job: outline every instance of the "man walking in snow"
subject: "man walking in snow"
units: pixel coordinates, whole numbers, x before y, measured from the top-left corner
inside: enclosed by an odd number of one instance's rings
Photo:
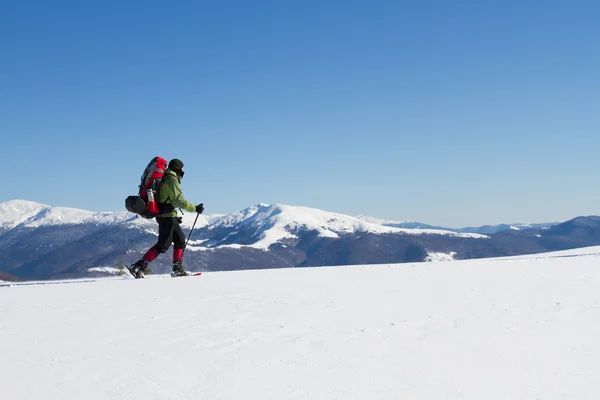
[[[204,210],[203,204],[195,205],[185,200],[181,190],[180,183],[184,175],[184,163],[178,159],[174,159],[170,161],[158,188],[158,196],[157,200],[159,207],[160,213],[156,218],[159,228],[158,240],[156,244],[146,252],[142,259],[136,262],[131,268],[132,273],[138,278],[143,278],[144,274],[148,269],[148,264],[156,258],[159,254],[167,252],[172,243],[174,244],[173,253],[173,276],[181,276],[186,274],[182,258],[186,242],[184,233],[180,225],[181,220],[177,214],[176,207],[191,212],[196,212],[200,215]]]

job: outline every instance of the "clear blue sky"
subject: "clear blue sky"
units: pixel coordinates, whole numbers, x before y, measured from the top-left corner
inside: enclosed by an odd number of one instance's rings
[[[0,5],[0,154],[4,170],[0,202],[15,198],[93,210],[124,210],[124,197],[135,192],[143,168],[152,157],[181,158],[187,166],[182,190],[190,202],[205,202],[207,213],[230,213],[259,202],[309,206],[354,215],[363,213],[382,218],[411,220],[451,226],[506,222],[542,222],[563,220],[579,215],[600,214],[600,3],[596,1],[336,1],[45,1],[5,0]]]

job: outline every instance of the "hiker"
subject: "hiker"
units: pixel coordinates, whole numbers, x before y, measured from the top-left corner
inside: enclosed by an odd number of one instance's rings
[[[183,254],[186,242],[184,234],[180,225],[182,220],[177,214],[176,208],[182,209],[200,214],[204,211],[204,207],[202,203],[198,205],[194,205],[184,199],[180,186],[180,182],[184,175],[184,165],[182,161],[178,159],[173,159],[169,163],[159,184],[157,201],[159,209],[159,214],[155,217],[158,224],[159,230],[157,243],[145,253],[145,255],[130,268],[136,278],[143,278],[144,273],[148,271],[148,264],[156,258],[159,254],[167,252],[172,243],[174,244],[173,253],[173,269],[172,276],[182,276],[187,274],[183,265]]]

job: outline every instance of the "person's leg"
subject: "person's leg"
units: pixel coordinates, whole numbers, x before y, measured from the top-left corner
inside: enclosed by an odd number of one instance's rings
[[[161,217],[157,219],[159,226],[159,231],[158,240],[155,246],[153,247],[158,254],[162,253],[166,253],[170,247],[173,240],[174,231],[177,226],[178,228],[177,219],[170,217]]]
[[[142,274],[147,270],[148,264],[158,257],[159,254],[167,252],[171,244],[173,236],[173,230],[174,226],[171,218],[161,218],[157,217],[156,219],[158,223],[158,231],[159,231],[157,243],[145,253],[142,259],[134,264],[134,268],[136,275]]]
[[[183,262],[183,256],[185,245],[186,240],[185,235],[182,229],[177,220],[175,220],[173,231],[173,242],[174,246],[173,253],[173,271],[176,272],[180,272],[180,273],[184,271]]]

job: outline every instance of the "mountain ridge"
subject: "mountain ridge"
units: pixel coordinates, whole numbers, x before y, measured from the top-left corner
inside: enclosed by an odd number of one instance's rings
[[[235,213],[224,215],[200,215],[186,251],[185,260],[188,269],[207,271],[359,264],[414,262],[492,257],[526,254],[600,244],[600,217],[580,217],[551,227],[507,230],[486,235],[433,229],[413,229],[381,225],[350,216],[306,207],[258,203]],[[93,268],[96,273],[119,265],[134,263],[157,239],[157,222],[122,212],[93,212],[68,208],[46,206],[31,202],[0,203],[0,271],[21,279],[55,279],[87,276]],[[158,258],[150,267],[157,272],[167,272],[170,268],[170,254]],[[195,218],[195,214],[185,213],[182,224],[187,236]]]
[[[500,230],[505,230],[513,228],[524,229],[522,228],[550,226],[557,223],[530,223],[492,224],[459,228],[450,228],[438,225],[434,225],[413,221],[401,221],[382,219],[362,214],[354,216],[309,207],[278,204],[257,203],[242,210],[228,214],[202,214],[199,219],[201,226],[238,216],[258,208],[279,207],[284,210],[295,208],[301,210],[308,210],[312,212],[324,213],[347,218],[352,218],[367,223],[392,228],[426,230],[440,230],[461,233],[476,233],[480,234],[495,233]],[[53,206],[27,200],[13,199],[0,204],[0,227],[12,225],[14,227],[23,223],[33,225],[35,220],[29,220],[39,215],[40,211],[49,214],[44,223],[51,223],[48,219],[55,217],[53,222],[58,223],[66,216],[71,217],[66,223],[77,223],[82,220],[91,219],[96,222],[101,223],[105,222],[112,223],[120,218],[124,219],[128,215],[132,218],[136,216],[124,211],[90,211],[71,207]],[[184,213],[183,217],[186,225],[193,221],[195,214]],[[20,215],[20,218],[11,218],[7,216],[11,213],[15,215]]]

